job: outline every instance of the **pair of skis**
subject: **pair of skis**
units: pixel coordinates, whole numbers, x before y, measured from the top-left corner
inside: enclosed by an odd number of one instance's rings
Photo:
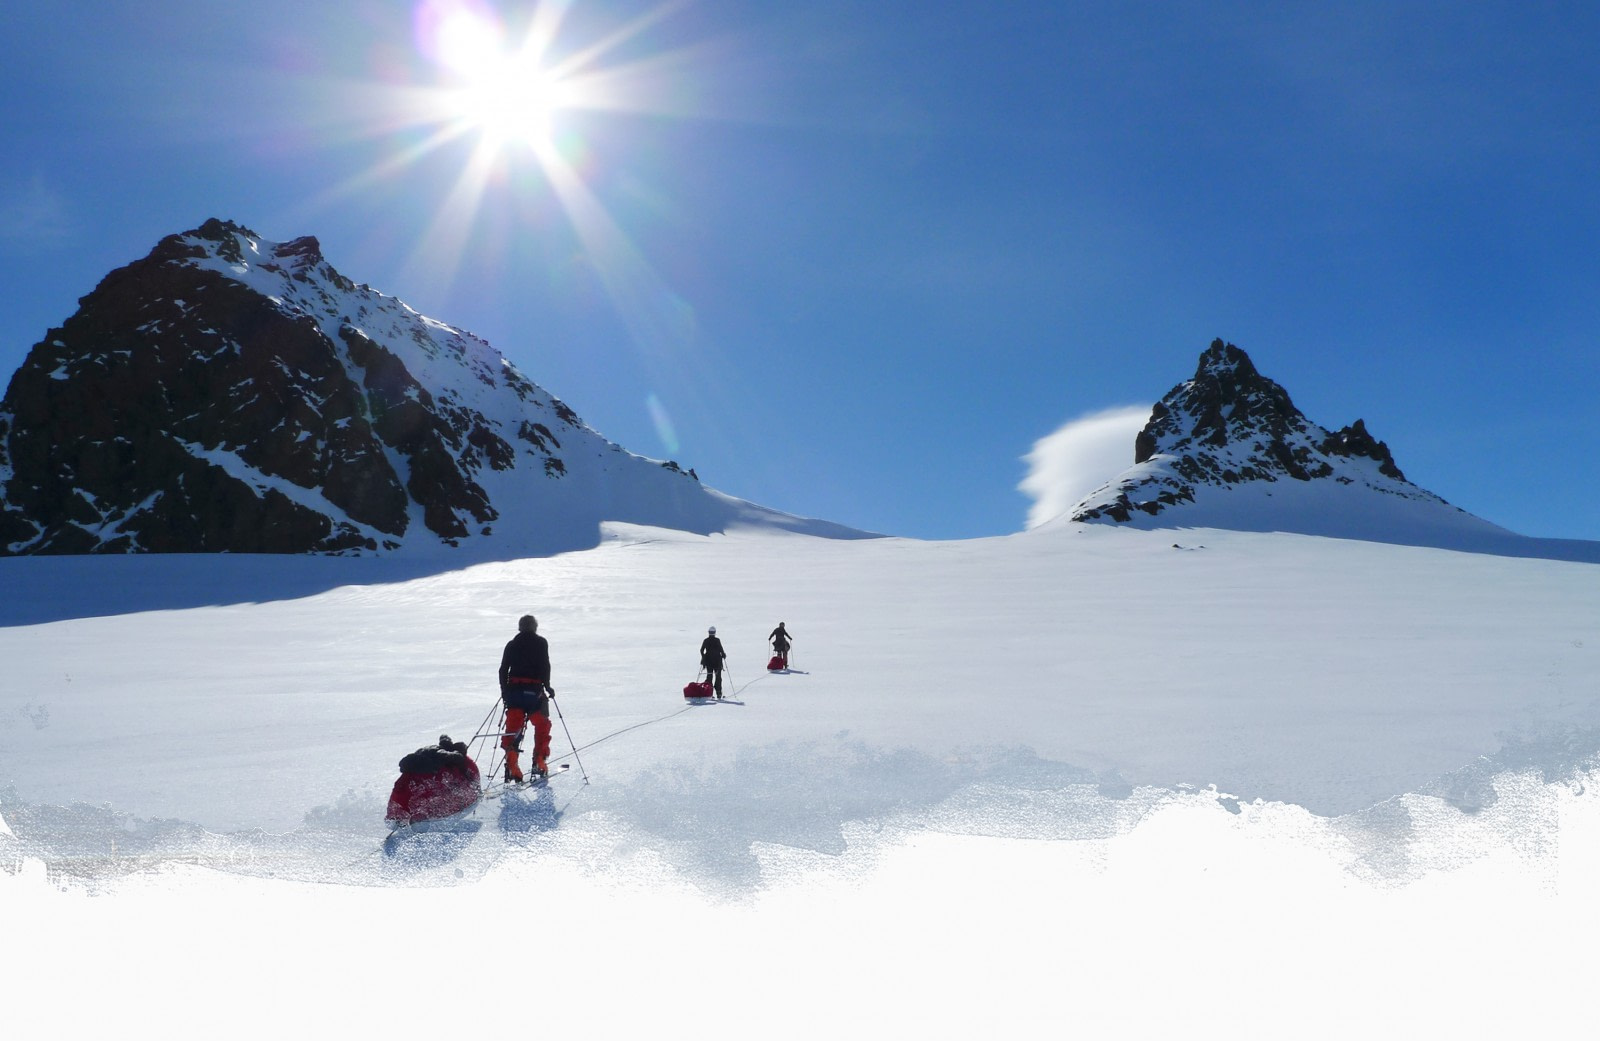
[[[550,777],[567,771],[571,766],[567,762],[550,766],[547,775],[533,775],[521,781],[510,781],[493,784],[485,788],[481,798],[487,800],[496,798],[508,791],[515,791],[546,785]]]

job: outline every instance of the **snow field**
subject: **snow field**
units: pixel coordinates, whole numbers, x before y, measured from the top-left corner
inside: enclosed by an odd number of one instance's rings
[[[0,612],[0,901],[3,1014],[20,1036],[101,1037],[107,1025],[160,1022],[171,1037],[369,1036],[376,1029],[505,1029],[588,1037],[1032,1036],[1487,1036],[1568,1029],[1588,1012],[1586,946],[1600,895],[1600,812],[1595,801],[1600,585],[1587,565],[1268,534],[1049,527],[1026,535],[959,543],[843,542],[748,533],[708,538],[619,526],[597,550],[430,573],[415,560],[104,559],[0,561],[8,588],[28,591]],[[464,738],[491,708],[499,649],[528,610],[551,641],[558,700],[592,783],[570,770],[543,791],[484,804],[463,830],[384,843],[382,808],[399,756],[445,732]],[[730,648],[735,703],[686,707],[680,692],[710,623]],[[792,674],[766,675],[764,636],[781,619],[796,637]],[[532,948],[557,952],[527,969]]]

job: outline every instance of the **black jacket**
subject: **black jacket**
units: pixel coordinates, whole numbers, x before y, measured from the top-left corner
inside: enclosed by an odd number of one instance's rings
[[[550,666],[547,640],[534,633],[519,632],[505,647],[499,669],[499,678],[502,696],[508,707],[536,710],[543,709],[545,702],[544,685],[550,682]]]
[[[720,640],[715,635],[708,635],[700,646],[701,666],[710,669],[720,669],[727,656]]]
[[[402,774],[427,775],[446,771],[464,775],[468,772],[467,762],[468,758],[465,753],[454,748],[443,748],[436,745],[418,749],[403,757],[398,764]]]

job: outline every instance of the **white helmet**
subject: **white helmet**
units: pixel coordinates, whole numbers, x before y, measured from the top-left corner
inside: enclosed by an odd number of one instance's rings
[[[716,631],[716,627],[713,625],[708,628],[708,634],[715,635]]]

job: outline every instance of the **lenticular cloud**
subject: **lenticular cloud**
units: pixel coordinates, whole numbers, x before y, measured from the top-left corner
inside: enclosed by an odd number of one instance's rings
[[[1052,433],[1038,440],[1024,458],[1029,470],[1017,488],[1034,499],[1025,525],[1030,529],[1060,515],[1134,463],[1134,443],[1136,435],[1150,419],[1149,405],[1111,408],[1073,419]]]

